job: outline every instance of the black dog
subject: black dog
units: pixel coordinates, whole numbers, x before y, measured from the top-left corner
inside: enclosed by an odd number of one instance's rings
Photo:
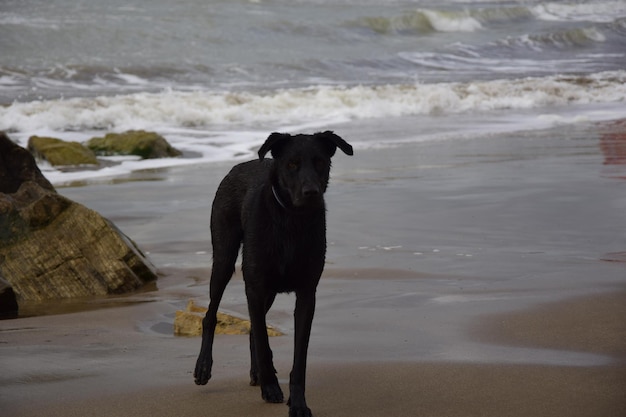
[[[292,292],[296,293],[295,320],[295,345],[293,366],[290,376],[289,416],[312,416],[305,400],[305,381],[307,350],[315,307],[316,290],[325,262],[326,240],[325,206],[323,196],[328,184],[332,157],[338,146],[345,154],[352,155],[354,150],[348,143],[331,131],[309,135],[295,135],[272,133],[258,151],[259,159],[236,165],[219,185],[212,207],[211,228],[213,251],[213,266],[210,283],[210,305],[203,322],[202,344],[194,374],[196,384],[206,384],[211,377],[212,349],[218,306],[226,286],[232,276],[241,243],[243,259],[242,266],[252,330],[250,336],[251,366],[251,385],[260,385],[262,397],[267,403],[283,403],[283,395],[276,376],[267,334],[265,317],[273,302],[277,293]],[[263,159],[270,150],[274,160]]]

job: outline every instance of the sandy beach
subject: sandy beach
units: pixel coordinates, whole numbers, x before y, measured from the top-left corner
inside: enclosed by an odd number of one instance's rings
[[[318,303],[309,356],[307,399],[315,416],[584,416],[623,417],[626,413],[626,169],[623,163],[623,123],[581,123],[550,130],[403,145],[356,151],[354,158],[336,157],[327,198],[329,247],[326,270],[318,291]],[[248,386],[248,342],[245,336],[217,336],[213,377],[207,386],[194,386],[192,372],[201,339],[173,337],[173,314],[191,299],[206,304],[211,250],[208,229],[209,208],[216,185],[232,164],[221,163],[136,173],[128,180],[58,189],[61,193],[96,210],[112,220],[145,250],[162,273],[156,287],[128,296],[23,307],[27,317],[0,322],[0,407],[3,416],[287,416],[287,406],[263,404],[258,388]],[[293,344],[293,295],[280,295],[267,320],[287,335],[270,339],[280,381],[286,392]],[[414,128],[410,119],[375,130],[365,123],[330,126],[350,142],[368,135],[401,135]],[[243,282],[238,274],[229,285],[221,307],[226,312],[246,316]]]

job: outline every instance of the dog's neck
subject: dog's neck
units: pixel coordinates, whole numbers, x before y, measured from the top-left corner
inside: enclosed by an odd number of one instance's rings
[[[274,197],[277,202],[283,209],[288,210],[288,207],[280,197],[276,188],[273,184],[272,186],[272,192]]]

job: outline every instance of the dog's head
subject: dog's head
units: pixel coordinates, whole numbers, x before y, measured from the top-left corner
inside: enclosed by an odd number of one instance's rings
[[[269,151],[275,160],[272,171],[272,184],[275,188],[274,192],[279,194],[278,199],[286,200],[285,203],[295,208],[316,207],[323,203],[323,195],[327,188],[332,157],[338,148],[348,155],[353,155],[352,146],[331,131],[327,131],[308,135],[301,134],[293,136],[289,134],[279,133],[272,133],[261,147],[258,154],[261,161]]]

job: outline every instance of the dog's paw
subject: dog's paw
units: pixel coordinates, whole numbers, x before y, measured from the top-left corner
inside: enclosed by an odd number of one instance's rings
[[[271,403],[280,403],[284,402],[284,398],[283,393],[277,382],[272,384],[266,385],[261,386],[262,397],[266,402]]]
[[[200,358],[198,358],[194,372],[194,380],[197,385],[206,385],[210,378],[211,378],[212,360],[207,360]]]
[[[311,417],[313,416],[311,411],[308,407],[304,406],[306,407],[290,407],[289,410],[289,417]]]

